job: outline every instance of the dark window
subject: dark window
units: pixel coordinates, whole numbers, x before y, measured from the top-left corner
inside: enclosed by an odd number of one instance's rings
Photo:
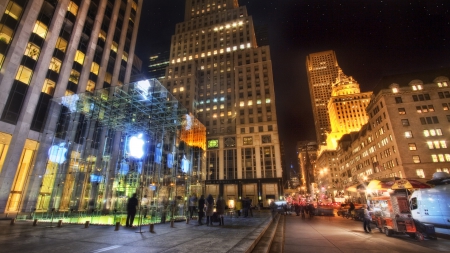
[[[402,98],[400,97],[395,97],[396,104],[397,103],[402,103]]]
[[[403,126],[409,126],[409,123],[408,119],[402,119],[401,121]]]

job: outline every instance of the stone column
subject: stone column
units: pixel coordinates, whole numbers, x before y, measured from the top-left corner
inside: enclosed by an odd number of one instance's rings
[[[131,72],[133,64],[134,57],[134,53],[136,44],[137,35],[139,26],[139,22],[142,10],[142,6],[143,0],[139,0],[137,11],[136,15],[134,28],[131,40],[131,46],[130,44],[129,54],[125,76],[124,83],[129,83],[130,81]]]
[[[122,60],[123,51],[124,51],[125,42],[127,34],[128,25],[130,21],[129,20],[131,9],[131,1],[129,1],[125,12],[123,25],[122,25],[121,29],[121,33],[119,42],[119,47],[117,53],[117,55],[115,61],[112,79],[111,86],[115,87],[118,83],[118,77],[119,77]]]
[[[8,1],[1,1],[0,4],[0,21],[3,16],[5,12],[7,5]]]

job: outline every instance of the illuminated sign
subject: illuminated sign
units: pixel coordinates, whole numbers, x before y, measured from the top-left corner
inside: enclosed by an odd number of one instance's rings
[[[144,151],[143,149],[144,145],[144,141],[142,138],[142,133],[139,134],[134,136],[133,136],[130,138],[128,148],[129,146],[129,155],[132,157],[139,159],[144,155]]]
[[[63,142],[62,144],[56,145],[51,146],[51,147],[48,152],[49,158],[50,161],[55,163],[59,164],[63,163],[66,159],[66,156],[67,148],[65,148],[65,143]]]

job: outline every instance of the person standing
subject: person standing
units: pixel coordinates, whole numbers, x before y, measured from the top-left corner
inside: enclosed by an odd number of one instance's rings
[[[211,226],[213,225],[212,221],[212,217],[214,212],[214,200],[211,194],[209,194],[205,200],[206,210],[206,223],[209,227],[210,224]]]
[[[235,210],[236,208],[237,217],[239,218],[241,215],[242,205],[242,201],[238,199],[237,201],[236,199]]]
[[[198,202],[198,223],[199,225],[203,225],[202,221],[203,215],[204,217],[205,200],[204,195],[201,195],[201,196]]]
[[[216,212],[219,218],[219,226],[222,225],[222,226],[224,225],[224,221],[225,205],[225,201],[222,196],[219,196],[219,197],[216,203]]]
[[[192,219],[197,203],[197,198],[195,194],[191,194],[193,195],[189,198],[189,218]]]
[[[371,231],[370,222],[371,224],[372,219],[370,211],[370,207],[368,206],[367,205],[365,209],[364,207],[364,229],[366,233],[370,233]]]
[[[147,205],[149,205],[149,201],[147,197],[147,195],[143,195],[145,196],[141,199],[141,210],[143,211],[143,215],[144,219],[146,218],[148,211],[149,206]]]
[[[275,220],[277,210],[277,206],[274,200],[272,200],[269,206],[270,209],[272,214],[272,219]]]
[[[134,219],[135,217],[138,204],[139,203],[137,198],[135,197],[137,196],[136,193],[134,193],[131,198],[128,199],[127,206],[127,212],[126,227],[132,227],[133,225]]]

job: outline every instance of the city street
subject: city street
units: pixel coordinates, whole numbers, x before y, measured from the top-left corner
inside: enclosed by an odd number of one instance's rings
[[[325,252],[329,253],[338,252],[381,252],[385,253],[398,252],[450,252],[450,240],[438,238],[437,240],[425,240],[421,242],[411,238],[407,235],[396,235],[392,237],[387,237],[384,233],[380,233],[372,224],[372,233],[367,234],[363,231],[363,222],[346,219],[339,216],[334,217],[318,216],[311,219],[302,219],[295,215],[287,215],[285,221],[284,253],[303,252]]]

